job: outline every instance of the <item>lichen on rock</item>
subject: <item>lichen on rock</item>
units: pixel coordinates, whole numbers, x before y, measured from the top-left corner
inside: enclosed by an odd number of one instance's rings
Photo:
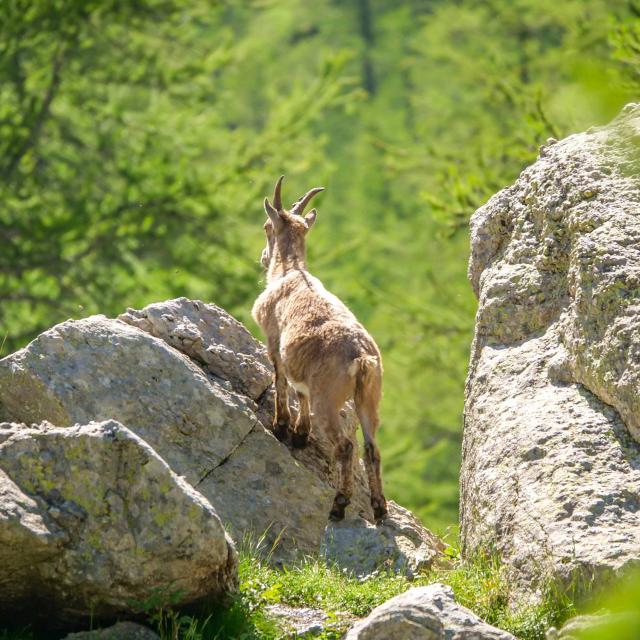
[[[521,173],[515,184],[498,193],[472,216],[469,277],[479,302],[466,394],[461,495],[462,540],[467,554],[487,544],[496,547],[508,564],[522,597],[534,596],[548,578],[565,580],[617,573],[640,558],[640,232],[640,105],[629,105],[612,123],[543,147],[539,159]]]
[[[4,573],[0,586],[0,616],[10,615],[13,623],[21,619],[53,625],[74,625],[93,620],[108,620],[123,614],[138,615],[151,597],[180,605],[223,598],[237,588],[237,555],[233,544],[211,504],[182,479],[176,475],[149,445],[119,423],[112,420],[63,428],[44,423],[37,425],[3,423],[0,427],[0,561]]]

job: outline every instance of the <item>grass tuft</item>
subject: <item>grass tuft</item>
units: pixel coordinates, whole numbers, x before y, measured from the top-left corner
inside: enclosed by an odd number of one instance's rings
[[[575,608],[570,598],[549,587],[538,604],[514,611],[509,608],[510,587],[506,570],[494,552],[478,553],[471,561],[463,562],[455,551],[451,553],[452,567],[430,571],[412,580],[405,576],[379,571],[360,579],[348,571],[325,565],[321,559],[308,558],[293,567],[278,570],[257,559],[250,548],[241,552],[240,567],[240,592],[232,609],[211,615],[209,625],[217,630],[217,635],[202,635],[203,639],[237,638],[274,640],[287,637],[286,632],[266,614],[266,607],[275,604],[322,609],[329,616],[330,624],[318,638],[322,640],[333,640],[342,636],[348,624],[343,615],[365,617],[377,606],[412,587],[440,582],[451,586],[458,602],[470,609],[487,622],[512,633],[521,640],[543,640],[545,632],[552,625],[558,625],[575,613]]]
[[[546,631],[551,626],[557,626],[576,613],[572,596],[557,588],[554,582],[550,582],[541,587],[541,597],[537,603],[521,607],[515,610],[509,606],[513,589],[506,566],[502,564],[497,553],[491,550],[482,550],[477,552],[470,561],[463,562],[459,558],[455,559],[452,568],[434,571],[428,577],[430,582],[441,582],[452,587],[457,602],[470,609],[486,622],[511,633],[522,640],[544,640]]]
[[[325,565],[319,558],[308,558],[294,566],[281,570],[273,568],[260,558],[255,546],[244,545],[239,563],[240,591],[225,607],[210,607],[196,615],[185,616],[167,605],[148,609],[148,624],[156,629],[163,640],[279,640],[290,637],[279,621],[268,615],[267,606],[276,604],[322,609],[330,620],[323,632],[315,637],[319,640],[338,640],[346,630],[349,618],[366,616],[377,606],[414,586],[423,586],[437,582],[451,586],[459,603],[470,609],[487,622],[512,633],[521,640],[543,640],[545,632],[552,625],[558,626],[576,612],[571,598],[548,586],[538,604],[512,611],[509,607],[510,586],[506,570],[495,552],[481,552],[468,561],[462,561],[455,549],[450,549],[451,567],[432,570],[412,580],[405,576],[379,571],[360,579],[347,571]],[[21,636],[0,631],[0,640],[41,640],[26,630]]]

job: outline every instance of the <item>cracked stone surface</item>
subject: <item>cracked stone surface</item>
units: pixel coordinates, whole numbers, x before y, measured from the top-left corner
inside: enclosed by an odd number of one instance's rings
[[[48,330],[23,349],[0,360],[0,417],[26,423],[48,420],[63,428],[93,420],[116,419],[143,439],[176,471],[209,500],[235,540],[260,539],[271,560],[277,564],[319,552],[333,526],[327,521],[335,490],[335,480],[327,444],[314,436],[308,449],[292,453],[263,426],[272,421],[272,398],[269,373],[262,344],[250,336],[246,329],[218,307],[182,298],[156,304],[140,311],[128,310],[126,322],[98,316],[64,322]],[[365,574],[374,566],[389,566],[409,572],[428,566],[440,555],[443,544],[419,523],[398,511],[380,528],[369,524],[372,517],[364,473],[359,465],[353,503],[338,535],[331,535],[332,545],[325,551],[329,560],[354,568],[351,546],[367,549]],[[215,374],[201,354],[217,352]],[[345,411],[344,428],[355,428],[352,411]],[[238,349],[237,361],[231,356]]]
[[[116,419],[149,443],[177,474],[182,476],[209,500],[237,541],[252,532],[257,538],[266,532],[265,545],[269,546],[279,540],[276,559],[289,559],[319,549],[333,495],[332,490],[303,466],[292,459],[287,449],[262,427],[254,411],[256,404],[249,398],[228,390],[206,375],[192,360],[160,339],[126,323],[101,316],[93,316],[85,319],[66,321],[45,332],[24,348],[0,361],[0,414],[11,420],[28,423],[48,420],[61,427],[94,420]]]
[[[150,305],[141,310],[129,310],[119,318],[159,337],[190,357],[208,373],[212,373],[201,354],[213,350],[225,354],[225,358],[218,360],[211,383],[220,383],[240,393],[253,389],[250,400],[261,425],[267,428],[268,436],[259,424],[233,449],[224,465],[213,468],[199,487],[209,496],[207,484],[211,483],[220,494],[227,492],[234,497],[219,508],[235,532],[255,531],[259,534],[268,528],[264,545],[268,548],[278,540],[279,546],[272,558],[277,562],[291,558],[290,549],[312,554],[321,548],[327,560],[365,576],[380,567],[412,574],[441,560],[445,545],[409,512],[392,502],[390,508],[390,515],[382,525],[374,526],[366,475],[362,461],[356,463],[354,494],[345,521],[335,524],[327,521],[325,504],[331,505],[337,480],[330,445],[319,431],[314,431],[306,448],[290,452],[271,437],[269,427],[273,419],[272,369],[263,344],[252,337],[243,325],[217,306],[181,298]],[[353,408],[349,402],[342,413],[342,428],[352,433],[358,426]],[[264,510],[267,515],[256,523],[256,510]],[[289,399],[295,415],[297,405],[293,391]],[[301,499],[295,487],[308,494],[308,500]],[[238,363],[228,354],[238,352]]]
[[[220,598],[237,589],[237,553],[212,505],[169,467],[148,444],[116,421],[111,420],[59,429],[47,423],[32,425],[0,423],[0,601],[0,617],[61,626],[76,625],[139,613],[139,604],[154,596],[164,598],[178,606]]]
[[[489,625],[469,610],[455,602],[452,589],[448,586],[436,583],[425,587],[413,588],[389,600],[372,611],[370,615],[356,624],[345,636],[345,640],[516,640],[513,635]]]
[[[264,345],[254,339],[246,328],[223,309],[215,305],[183,297],[149,305],[141,310],[127,309],[118,319],[141,329],[163,340],[201,365],[206,372],[216,377],[221,384],[228,383],[228,388],[257,401],[272,383],[272,370]]]
[[[542,146],[538,160],[522,172],[515,184],[494,196],[472,216],[469,277],[479,301],[466,395],[461,490],[461,536],[466,554],[485,545],[495,546],[509,566],[520,598],[535,598],[547,576],[570,582],[573,576],[607,576],[640,561],[640,446],[637,441],[640,416],[640,116],[640,105],[628,105],[613,123]]]
[[[44,332],[23,349],[0,360],[0,401],[7,419],[28,423],[47,420],[59,426],[113,418],[130,428],[159,452],[174,469],[194,484],[213,466],[220,463],[253,427],[256,421],[251,405],[246,398],[210,383],[200,368],[164,342],[126,324],[98,315],[84,319],[66,321]]]

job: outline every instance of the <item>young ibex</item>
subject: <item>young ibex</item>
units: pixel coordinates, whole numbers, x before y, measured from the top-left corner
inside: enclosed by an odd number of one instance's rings
[[[264,227],[268,242],[262,253],[261,262],[267,273],[267,287],[253,305],[252,315],[267,337],[268,353],[275,370],[276,403],[273,432],[282,442],[289,436],[290,420],[287,392],[287,380],[297,392],[299,412],[292,434],[292,446],[300,448],[305,446],[311,429],[311,405],[316,427],[324,429],[329,441],[334,444],[340,471],[339,485],[330,514],[331,519],[341,520],[353,492],[353,466],[356,447],[351,435],[343,433],[340,422],[340,412],[348,398],[353,398],[364,436],[365,448],[365,462],[374,516],[379,521],[388,511],[382,490],[380,455],[374,438],[379,424],[378,407],[381,395],[382,367],[380,352],[375,342],[346,306],[307,271],[305,243],[306,235],[316,220],[315,208],[303,216],[306,205],[323,188],[313,188],[293,204],[290,210],[283,209],[281,194],[282,176],[276,183],[272,205],[266,197],[263,204],[268,217]]]

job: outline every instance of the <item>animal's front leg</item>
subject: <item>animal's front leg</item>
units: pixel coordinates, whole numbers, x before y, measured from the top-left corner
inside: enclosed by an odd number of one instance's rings
[[[275,404],[275,412],[273,426],[274,435],[282,442],[288,440],[290,420],[290,413],[288,404],[287,381],[279,351],[275,346],[269,345],[269,355],[274,368],[274,380],[276,393]]]

